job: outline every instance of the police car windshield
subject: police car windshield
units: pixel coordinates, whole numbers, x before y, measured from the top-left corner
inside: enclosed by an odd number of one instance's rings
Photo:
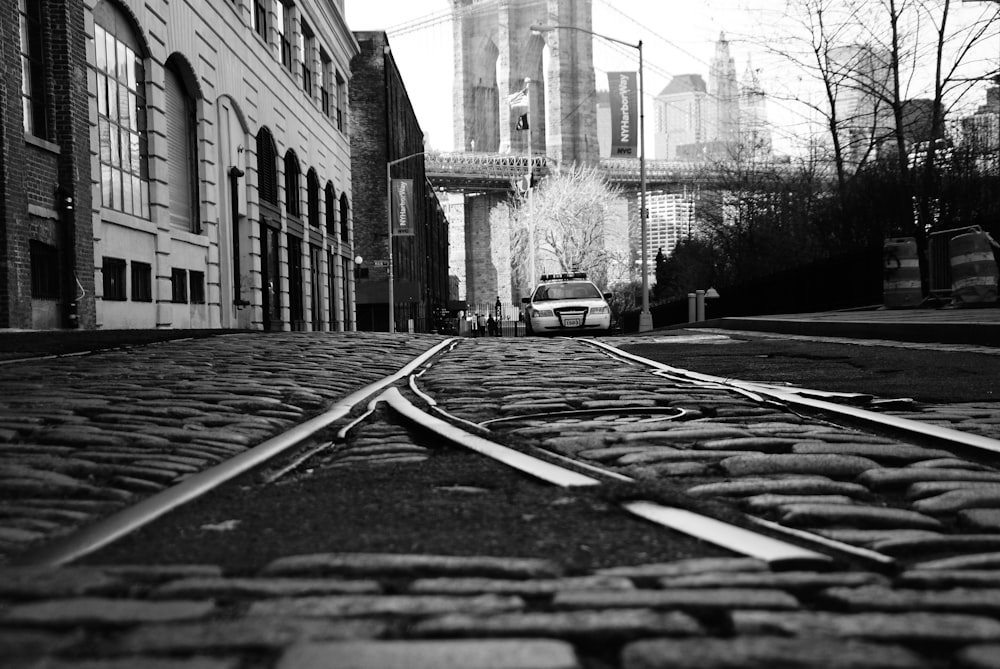
[[[578,282],[557,282],[542,284],[537,288],[533,298],[534,301],[577,299],[602,299],[602,295],[595,285],[588,282],[580,281]]]

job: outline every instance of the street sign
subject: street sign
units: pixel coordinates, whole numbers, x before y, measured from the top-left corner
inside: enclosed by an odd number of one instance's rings
[[[388,267],[390,262],[386,259],[377,259],[372,261],[372,265],[375,267]]]

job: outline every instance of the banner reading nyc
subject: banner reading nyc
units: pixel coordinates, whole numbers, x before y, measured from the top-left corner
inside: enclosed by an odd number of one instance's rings
[[[634,111],[637,106],[636,72],[608,72],[611,114],[612,139],[611,156],[616,157],[637,157],[637,141],[638,137],[634,125]]]

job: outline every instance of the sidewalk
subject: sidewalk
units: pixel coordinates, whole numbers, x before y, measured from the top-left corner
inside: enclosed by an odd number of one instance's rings
[[[694,323],[671,326],[671,329],[696,327],[773,332],[785,334],[897,340],[901,341],[1000,346],[1000,307],[995,305],[988,307],[948,309],[886,309],[881,307],[825,312],[717,318]]]

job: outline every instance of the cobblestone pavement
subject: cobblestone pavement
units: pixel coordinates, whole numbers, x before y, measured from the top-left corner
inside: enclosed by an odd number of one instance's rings
[[[0,652],[13,667],[173,667],[623,669],[659,667],[1000,667],[1000,470],[996,463],[809,418],[706,383],[698,387],[617,361],[579,340],[463,340],[421,375],[417,385],[451,414],[516,439],[635,478],[651,491],[715,504],[895,558],[895,569],[850,560],[822,572],[735,556],[620,565],[572,574],[560,562],[516,557],[358,554],[287,555],[251,574],[226,572],[217,565],[72,566],[54,569],[0,567]],[[13,389],[0,403],[0,474],[8,552],[83,523],[264,439],[369,381],[394,371],[440,338],[403,339],[372,335],[317,337],[286,335],[262,344],[251,336],[160,345],[154,348],[0,367],[0,383]],[[322,465],[355,468],[431,456],[397,429],[369,427]],[[997,437],[996,406],[920,407],[922,415]]]
[[[231,335],[107,351],[77,357],[28,360],[0,365],[0,559],[23,551],[28,547],[71,531],[235,455],[322,410],[332,402],[398,369],[439,339],[430,336],[401,339],[360,334],[318,337],[303,334]]]

